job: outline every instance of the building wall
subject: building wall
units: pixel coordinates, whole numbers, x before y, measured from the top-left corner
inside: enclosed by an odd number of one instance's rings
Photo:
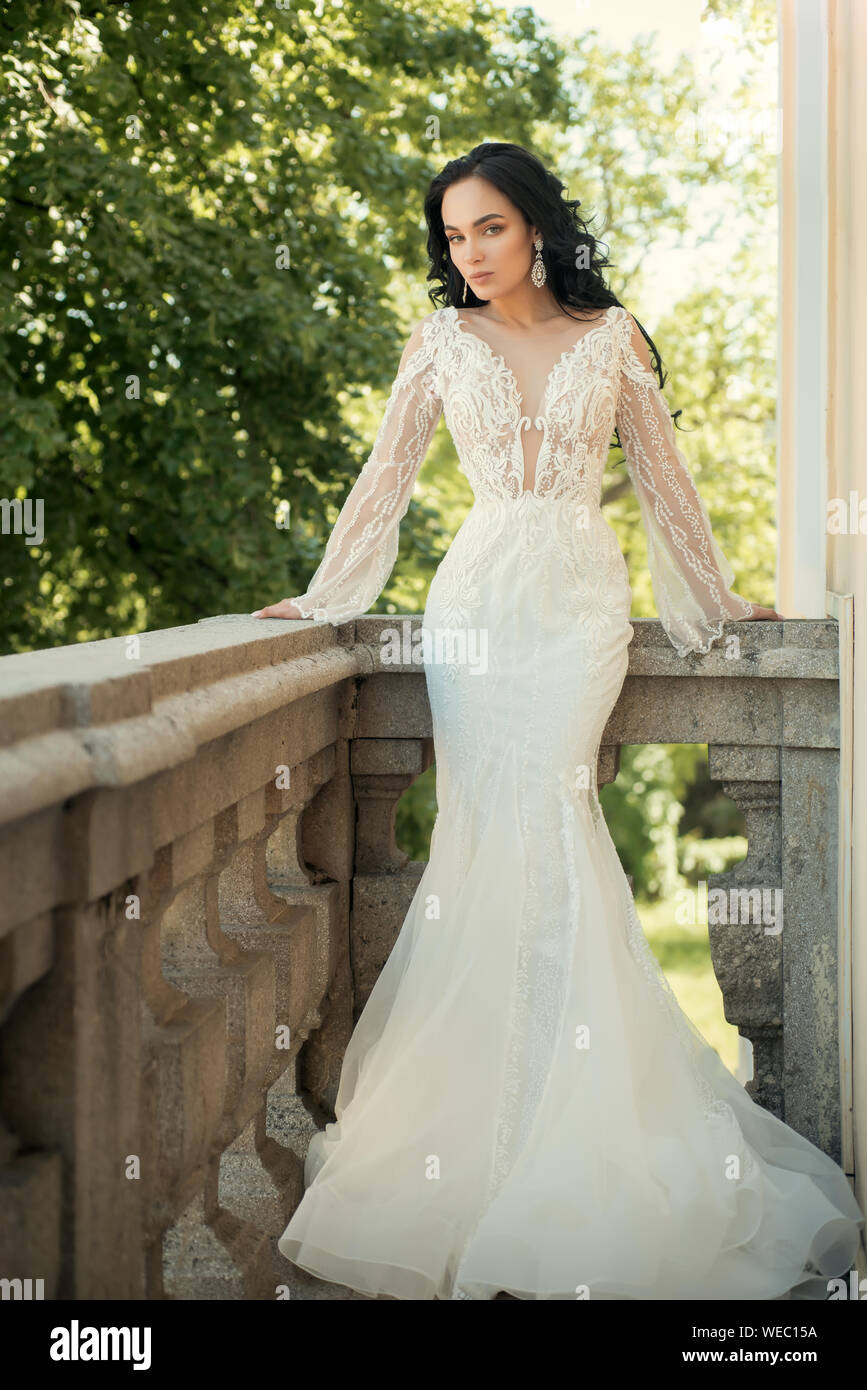
[[[783,145],[780,161],[779,526],[778,606],[786,617],[817,617],[831,611],[831,595],[852,595],[855,641],[852,653],[854,736],[851,764],[852,827],[851,870],[852,1050],[852,1156],[857,1200],[867,1210],[867,639],[867,607],[867,238],[867,85],[867,4],[862,0],[779,0]],[[826,507],[817,505],[822,488],[826,499],[843,498],[864,505],[863,533],[833,534],[826,524]],[[813,566],[818,546],[825,552],[825,600]],[[810,434],[818,404],[820,433]]]

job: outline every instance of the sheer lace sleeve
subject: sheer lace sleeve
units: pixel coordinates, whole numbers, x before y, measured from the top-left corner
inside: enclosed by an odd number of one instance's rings
[[[397,557],[399,524],[407,511],[416,479],[442,411],[432,347],[425,338],[424,327],[433,315],[415,325],[405,347],[374,445],[346,499],[330,535],[322,559],[305,593],[292,599],[305,618],[312,616],[316,622],[342,623],[367,612],[384,587]]]
[[[646,535],[650,574],[659,618],[678,655],[707,651],[721,634],[724,621],[752,616],[753,605],[730,590],[735,574],[713,535],[708,514],[677,443],[669,408],[650,364],[650,351],[634,319],[624,311],[617,323],[619,338],[619,388],[616,423],[631,480],[637,494]]]

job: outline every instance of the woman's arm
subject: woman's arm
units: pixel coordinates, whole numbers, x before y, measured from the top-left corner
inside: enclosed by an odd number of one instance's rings
[[[708,514],[677,443],[669,408],[651,366],[648,345],[633,317],[625,313],[617,321],[620,372],[616,423],[630,476],[638,498],[647,541],[649,567],[659,617],[671,642],[681,656],[691,652],[707,652],[727,620],[779,619],[781,615],[746,601],[732,590],[733,571],[713,534]]]
[[[317,622],[341,623],[366,613],[384,588],[397,556],[399,525],[409,506],[411,495],[442,409],[432,348],[425,342],[423,328],[426,319],[416,324],[405,346],[374,446],[346,499],[330,535],[322,559],[305,593],[256,611],[252,617],[312,618]]]

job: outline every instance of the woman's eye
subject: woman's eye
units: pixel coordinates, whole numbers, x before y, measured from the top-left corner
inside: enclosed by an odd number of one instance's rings
[[[491,224],[485,228],[485,232],[490,231],[498,232],[503,229],[502,224]],[[455,236],[448,238],[450,244],[454,244],[458,240],[462,239],[459,233]]]

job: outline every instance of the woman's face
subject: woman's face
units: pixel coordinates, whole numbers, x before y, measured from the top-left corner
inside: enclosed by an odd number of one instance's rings
[[[488,300],[508,294],[529,277],[535,251],[533,244],[535,228],[528,226],[522,213],[508,198],[481,176],[473,175],[450,186],[443,197],[441,207],[445,235],[449,243],[451,258],[459,274],[465,278],[478,299]]]

